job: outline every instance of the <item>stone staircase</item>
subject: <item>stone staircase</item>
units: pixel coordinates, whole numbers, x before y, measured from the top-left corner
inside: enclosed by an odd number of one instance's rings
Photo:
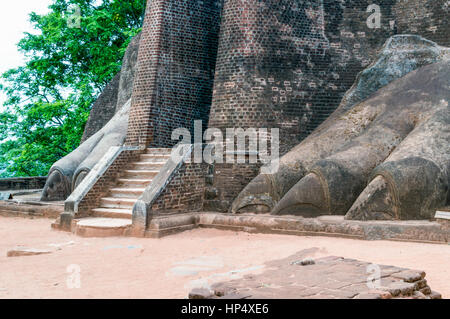
[[[129,165],[120,175],[116,182],[115,186],[111,188],[106,196],[101,199],[100,206],[92,210],[92,217],[77,220],[73,230],[78,235],[91,237],[94,236],[99,237],[124,235],[130,227],[132,223],[132,208],[138,199],[152,182],[169,159],[172,149],[152,148],[148,148],[145,153],[140,156],[140,160]]]

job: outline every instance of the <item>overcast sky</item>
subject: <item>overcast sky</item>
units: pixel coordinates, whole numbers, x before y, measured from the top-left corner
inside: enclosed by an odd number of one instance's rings
[[[22,55],[17,50],[17,44],[23,36],[23,33],[32,31],[28,16],[30,12],[43,13],[48,12],[47,7],[53,1],[49,0],[0,0],[0,74],[11,68],[17,67],[23,63]],[[3,105],[4,97],[0,92],[0,105]]]

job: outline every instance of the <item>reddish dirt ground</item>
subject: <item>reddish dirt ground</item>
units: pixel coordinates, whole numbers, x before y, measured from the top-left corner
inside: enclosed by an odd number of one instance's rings
[[[333,255],[375,263],[422,270],[426,271],[428,283],[432,289],[441,293],[445,299],[450,297],[450,245],[441,245],[378,241],[364,241],[334,238],[239,233],[209,229],[199,229],[182,233],[161,239],[117,238],[81,238],[71,234],[50,229],[51,219],[28,219],[0,217],[0,298],[186,298],[191,288],[238,277],[244,274],[261,272],[266,261],[285,258],[301,250],[316,247],[320,249],[312,258]],[[21,257],[7,257],[7,251],[19,245],[34,248],[54,250],[51,254]]]

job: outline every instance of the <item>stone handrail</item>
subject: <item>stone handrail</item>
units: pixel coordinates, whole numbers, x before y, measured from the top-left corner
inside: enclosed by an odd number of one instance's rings
[[[149,223],[149,217],[151,214],[151,208],[152,206],[186,161],[186,160],[190,158],[194,148],[194,144],[183,144],[173,149],[172,155],[168,161],[153,180],[151,184],[146,189],[143,194],[134,205],[133,210],[133,228],[139,231],[144,231]]]
[[[64,218],[71,221],[79,211],[79,205],[99,180],[107,171],[116,160],[120,156],[122,152],[127,151],[133,151],[139,149],[134,147],[118,146],[114,147],[110,147],[109,149],[101,159],[94,167],[85,178],[77,187],[67,199],[65,202],[65,210],[61,217],[61,225],[65,224],[64,223]]]

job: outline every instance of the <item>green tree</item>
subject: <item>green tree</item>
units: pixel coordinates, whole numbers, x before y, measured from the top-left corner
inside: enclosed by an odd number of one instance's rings
[[[52,164],[72,151],[79,145],[91,106],[101,91],[119,70],[124,53],[131,39],[140,31],[146,0],[53,0],[48,14],[42,15],[31,13],[30,20],[36,32],[24,34],[24,38],[18,43],[18,48],[25,56],[25,65],[8,71],[3,74],[0,89],[6,93],[7,99],[0,114],[0,177],[12,177],[46,175]]]

